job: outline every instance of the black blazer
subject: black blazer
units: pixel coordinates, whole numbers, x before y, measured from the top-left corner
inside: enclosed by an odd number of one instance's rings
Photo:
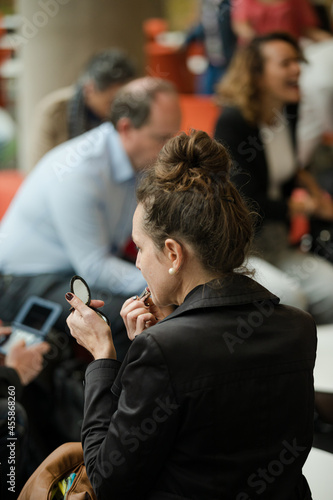
[[[277,200],[270,200],[268,197],[269,183],[269,175],[267,161],[265,156],[264,147],[259,134],[259,127],[253,125],[246,120],[239,109],[235,107],[224,107],[217,122],[215,132],[215,138],[221,142],[229,151],[233,160],[234,165],[232,176],[232,181],[247,199],[255,201],[260,214],[265,220],[282,220],[288,222],[288,214],[287,200],[295,186],[295,176],[292,176],[282,187],[283,195],[283,199]],[[295,147],[295,134],[297,118],[297,107],[294,105],[286,108],[284,117],[280,119],[289,128]]]
[[[232,279],[225,280],[222,288],[215,289],[208,285],[197,287],[187,296],[183,304],[167,318],[135,338],[122,364],[112,360],[96,360],[87,369],[85,387],[85,406],[82,436],[87,472],[99,499],[200,500],[243,500],[247,499],[276,500],[310,499],[311,495],[301,470],[312,444],[313,410],[313,371],[316,347],[315,321],[307,313],[279,304],[278,298],[246,276],[237,275]]]

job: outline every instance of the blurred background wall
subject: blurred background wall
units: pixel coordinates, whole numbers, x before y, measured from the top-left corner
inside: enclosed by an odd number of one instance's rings
[[[17,119],[19,126],[19,164],[24,170],[24,158],[29,138],[29,125],[37,102],[51,91],[74,82],[82,67],[92,54],[107,47],[114,46],[124,48],[136,62],[141,73],[144,71],[143,39],[142,22],[149,17],[160,17],[162,13],[162,2],[157,0],[17,0],[16,11],[23,19],[17,39],[17,44],[22,64],[22,71],[19,81],[17,99]]]
[[[166,20],[168,30],[172,32],[185,32],[198,21],[200,9],[200,0],[0,0],[0,10],[6,18],[9,41],[1,36],[1,18],[0,22],[0,57],[1,55],[1,42],[12,51],[10,65],[0,64],[0,84],[6,85],[7,109],[14,119],[17,130],[17,157],[16,166],[25,171],[25,159],[32,119],[36,105],[42,97],[54,90],[75,82],[81,69],[93,53],[112,46],[124,48],[136,63],[139,75],[149,74],[158,76],[158,69],[161,68],[161,76],[170,75],[173,71],[182,85],[181,93],[193,92],[193,83],[183,61],[185,55],[175,54],[175,49],[159,47],[158,59],[152,56],[150,61],[157,60],[156,64],[149,65],[147,57],[148,51],[143,26],[146,19],[159,18]],[[321,3],[328,9],[332,9],[332,0],[312,0],[313,3]],[[171,71],[171,66],[176,61],[178,66]],[[161,52],[165,66],[161,64]]]

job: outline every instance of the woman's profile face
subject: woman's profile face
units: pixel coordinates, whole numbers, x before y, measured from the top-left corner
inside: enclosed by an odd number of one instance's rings
[[[279,105],[283,105],[289,103],[297,103],[300,98],[299,82],[300,70],[300,59],[299,54],[293,46],[287,42],[280,40],[272,40],[264,44],[261,48],[261,52],[264,59],[264,69],[259,81],[260,89],[269,97]]]
[[[174,287],[175,280],[170,275],[168,271],[171,265],[166,252],[158,249],[152,240],[143,229],[143,224],[144,208],[140,203],[136,209],[133,219],[133,223],[132,238],[137,248],[137,252],[136,266],[141,272],[149,287],[153,302],[158,306],[167,306],[174,303],[174,296],[175,292]]]

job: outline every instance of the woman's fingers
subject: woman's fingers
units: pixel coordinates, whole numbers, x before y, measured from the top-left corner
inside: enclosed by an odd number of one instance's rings
[[[141,315],[148,313],[149,313],[145,307],[138,307],[138,308],[128,311],[126,315],[126,320],[125,325],[131,330],[136,330],[136,328],[137,318]]]
[[[90,306],[91,306],[97,309],[104,306],[105,302],[102,300],[96,299],[92,299],[89,305]]]
[[[70,292],[67,292],[65,296],[66,299],[74,309],[78,311],[82,316],[86,311],[87,307],[82,300],[80,300],[77,296]]]
[[[122,309],[126,308],[128,305],[133,304],[138,301],[138,297],[136,296],[132,296],[134,297],[131,297],[125,301],[122,307]]]
[[[144,302],[133,297],[125,302],[121,310],[121,316],[125,324],[128,336],[133,341],[134,337],[143,331],[155,321],[156,323],[154,316],[150,312],[148,306],[145,305]]]
[[[156,323],[156,320],[152,314],[148,312],[144,312],[144,313],[137,315],[135,318],[132,328],[128,330],[128,335],[130,339],[131,340],[132,340],[150,326],[151,326]],[[134,324],[135,322],[135,326],[134,328]]]
[[[74,309],[78,310],[79,312],[83,313],[86,311],[87,305],[75,295],[70,292],[65,295],[66,299]],[[104,301],[96,299],[93,299],[88,305],[96,308],[100,308],[104,305]]]
[[[136,310],[147,311],[147,308],[142,301],[138,300],[135,298],[130,298],[124,303],[120,312],[120,314],[124,321],[126,326],[127,319],[129,314]]]
[[[122,317],[126,316],[130,311],[136,308],[141,307],[144,305],[143,301],[137,299],[139,298],[135,297],[131,297],[125,301],[121,309],[120,313]]]

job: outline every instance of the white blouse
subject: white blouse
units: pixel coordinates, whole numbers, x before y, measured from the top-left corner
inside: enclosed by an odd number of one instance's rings
[[[264,124],[260,126],[259,134],[263,144],[269,173],[269,186],[268,197],[275,200],[281,198],[281,185],[290,179],[296,171],[297,165],[296,157],[293,146],[292,140],[288,126],[284,121],[279,119],[275,124],[271,126]]]

